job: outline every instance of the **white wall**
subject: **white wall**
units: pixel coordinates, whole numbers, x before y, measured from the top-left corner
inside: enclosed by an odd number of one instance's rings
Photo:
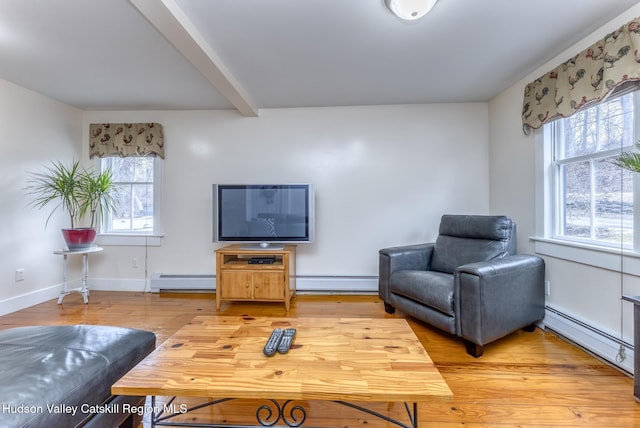
[[[521,120],[522,99],[525,85],[584,49],[640,14],[640,4],[623,14],[536,70],[489,102],[490,132],[490,164],[491,212],[504,211],[512,212],[518,223],[521,250],[533,252],[536,246],[528,237],[542,234],[541,229],[536,233],[536,220],[541,220],[541,205],[536,203],[536,143],[535,135],[525,136],[522,131]],[[620,294],[640,294],[639,277],[627,275],[623,280],[617,272],[567,260],[559,257],[544,256],[546,263],[546,276],[551,286],[551,292],[547,299],[547,304],[570,316],[614,337],[620,337],[623,330],[625,340],[632,343],[633,331],[632,306],[629,302],[621,305]],[[605,254],[594,254],[595,261],[606,258]],[[625,316],[621,329],[621,312]],[[624,363],[629,367],[633,364],[628,360]]]
[[[82,137],[82,116],[80,111],[0,79],[0,128],[3,134],[0,143],[0,314],[7,313],[57,295],[62,278],[62,260],[60,256],[52,255],[52,251],[61,248],[63,244],[60,227],[68,227],[65,216],[54,216],[46,229],[44,225],[49,212],[30,210],[23,190],[27,177],[26,171],[35,171],[53,159],[73,161],[80,158]],[[15,271],[20,268],[25,269],[25,281],[15,283]]]
[[[532,140],[526,138],[522,131],[520,114],[522,106],[523,86],[515,85],[489,103],[490,129],[489,133],[490,147],[490,200],[491,212],[495,214],[508,213],[516,223],[518,235],[518,252],[533,253],[533,245],[529,238],[534,235],[535,218],[534,193],[534,159],[535,147]]]
[[[164,238],[161,247],[106,247],[104,253],[92,259],[91,274],[104,279],[143,279],[154,273],[177,274],[213,274],[215,270],[213,251],[218,245],[211,242],[211,183],[314,183],[316,192],[316,242],[298,247],[298,275],[339,276],[377,276],[379,248],[435,239],[440,216],[444,213],[489,213],[488,111],[486,103],[284,109],[261,110],[259,118],[245,118],[232,111],[84,112],[84,127],[93,122],[150,121],[162,123],[165,131],[166,157],[164,164]],[[148,262],[147,270],[132,267],[132,258],[145,259],[146,253]]]

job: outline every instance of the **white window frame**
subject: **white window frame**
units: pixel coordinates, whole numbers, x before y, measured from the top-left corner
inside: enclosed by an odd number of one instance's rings
[[[640,276],[640,173],[634,174],[634,241],[633,248],[625,248],[618,245],[604,245],[597,241],[574,240],[557,234],[558,214],[556,207],[559,202],[557,183],[557,171],[553,162],[555,154],[553,145],[548,143],[553,137],[553,126],[546,126],[534,131],[535,147],[535,192],[536,222],[535,226],[536,234],[532,239],[535,243],[535,249],[536,253],[601,268],[628,273],[633,275]],[[635,121],[634,126],[635,142],[640,141],[640,90],[634,96]]]
[[[554,237],[558,239],[580,242],[597,246],[614,247],[619,248],[621,244],[599,240],[593,237],[594,229],[594,222],[590,226],[591,238],[577,237],[566,235],[561,233],[565,219],[565,206],[563,202],[563,198],[564,194],[563,189],[564,185],[560,167],[585,162],[590,163],[591,179],[591,185],[590,189],[593,193],[595,184],[595,163],[604,159],[613,158],[621,153],[620,147],[559,159],[560,146],[563,142],[563,133],[559,121],[555,121],[549,125],[553,141],[552,147],[553,153],[552,170],[554,183],[556,190],[556,196],[553,200],[554,226]],[[638,233],[634,233],[634,243],[625,245],[625,248],[638,248]],[[595,221],[594,211],[596,206],[595,200],[591,200],[591,221]],[[633,96],[634,110],[639,111],[637,107],[639,97]],[[621,148],[624,151],[634,150],[633,141],[632,144]],[[638,118],[636,118],[634,124],[635,129]],[[638,135],[634,128],[634,136]],[[634,231],[637,230],[634,223]],[[638,187],[634,185],[634,190]],[[592,192],[591,197],[595,197]]]
[[[162,223],[162,159],[158,156],[153,156],[153,168],[154,172],[153,181],[153,231],[134,232],[130,231],[121,233],[107,232],[106,234],[103,230],[103,225],[100,226],[96,239],[97,245],[111,246],[160,246],[162,241],[163,234]],[[101,158],[96,157],[94,161],[94,168],[101,171],[102,165]]]

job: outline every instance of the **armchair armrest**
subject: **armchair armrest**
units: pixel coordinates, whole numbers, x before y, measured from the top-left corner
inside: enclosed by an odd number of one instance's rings
[[[523,327],[530,325],[544,317],[544,275],[545,267],[544,262],[539,256],[520,254],[484,262],[473,263],[461,266],[454,272],[455,304],[458,309],[457,326],[459,336],[481,346]]]
[[[431,258],[433,251],[434,243],[412,245],[386,248],[379,251],[379,295],[384,302],[389,302],[389,281],[390,277],[394,272],[402,270],[430,270]]]

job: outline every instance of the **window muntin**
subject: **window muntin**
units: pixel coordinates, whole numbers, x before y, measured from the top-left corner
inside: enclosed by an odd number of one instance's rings
[[[633,191],[633,174],[614,165],[612,161],[621,151],[634,150],[635,107],[634,94],[627,94],[578,113],[569,118],[558,120],[551,124],[554,150],[553,170],[556,184],[556,195],[554,207],[554,237],[559,239],[581,241],[595,245],[632,247],[634,242]]]

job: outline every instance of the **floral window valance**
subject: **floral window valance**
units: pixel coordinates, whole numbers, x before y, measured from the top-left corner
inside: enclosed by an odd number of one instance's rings
[[[590,104],[601,101],[613,92],[622,89],[629,84],[636,84],[640,79],[640,18],[635,18],[579,54],[527,85],[525,89],[522,114],[523,128],[526,134],[531,128],[536,129],[549,122],[560,117],[568,117]]]
[[[165,155],[164,150],[164,141],[162,125],[157,123],[105,123],[103,124],[90,124],[90,150],[89,154],[91,159],[95,156],[101,157],[116,156],[126,157],[131,156],[158,156],[164,159]]]

